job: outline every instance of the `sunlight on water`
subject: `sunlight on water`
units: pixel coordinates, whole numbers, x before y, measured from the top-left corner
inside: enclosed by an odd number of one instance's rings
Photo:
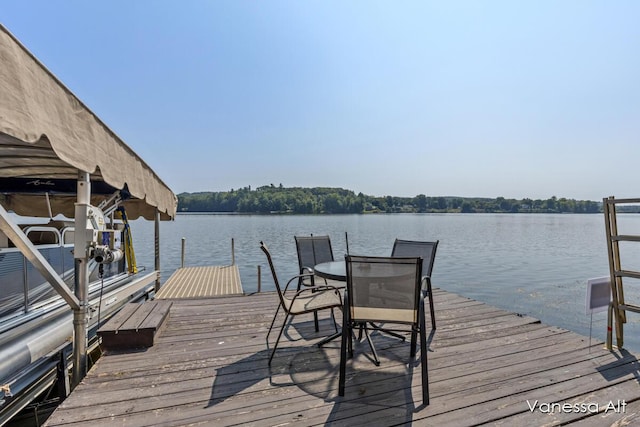
[[[350,254],[389,255],[395,238],[422,240],[440,240],[433,273],[434,286],[485,302],[507,310],[532,316],[548,324],[560,326],[588,336],[590,317],[584,313],[587,279],[609,275],[603,215],[485,214],[403,214],[307,216],[297,215],[179,215],[175,221],[161,223],[161,255],[162,281],[166,280],[181,263],[181,238],[186,238],[186,266],[231,264],[231,238],[235,240],[235,256],[245,293],[257,290],[257,266],[262,265],[262,290],[273,290],[273,281],[258,243],[263,240],[271,250],[279,279],[284,281],[297,273],[297,260],[293,235],[331,235],[335,259],[341,259],[346,252],[346,231]],[[138,264],[153,268],[153,222],[138,220],[131,222]],[[640,350],[640,314],[630,313],[625,331],[625,344],[630,349]],[[640,235],[640,215],[619,215],[619,228],[621,232]],[[640,269],[640,244],[623,246],[623,263],[630,262],[628,268]],[[593,337],[605,340],[606,312],[593,315]],[[640,293],[633,282],[625,283],[625,301],[640,304]]]

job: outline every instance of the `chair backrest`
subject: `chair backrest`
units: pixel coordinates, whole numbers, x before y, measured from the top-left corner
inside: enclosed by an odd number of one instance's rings
[[[346,255],[347,288],[351,321],[382,321],[417,324],[421,292],[422,259],[418,257],[376,257],[354,256]]]
[[[303,273],[305,268],[313,269],[315,265],[325,262],[334,261],[330,238],[329,236],[294,236],[296,244],[300,273]]]
[[[431,276],[437,248],[439,241],[417,241],[396,239],[393,247],[391,257],[422,257],[423,261],[422,272],[423,276]]]
[[[266,245],[261,240],[260,245],[261,249],[265,254],[267,258],[268,262],[273,278],[276,289],[281,303],[283,307],[286,311],[287,306],[284,300],[284,295],[280,285],[278,279],[274,266],[273,262],[272,257]]]

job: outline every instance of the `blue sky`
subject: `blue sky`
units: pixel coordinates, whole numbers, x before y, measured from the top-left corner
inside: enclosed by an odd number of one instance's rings
[[[596,200],[607,196],[640,197],[638,170],[640,154],[640,1],[619,1],[272,1],[114,0],[106,2],[2,0],[0,21],[37,57],[158,173],[175,192],[222,191],[251,185],[334,186],[378,196],[470,196],[545,199],[552,196]]]

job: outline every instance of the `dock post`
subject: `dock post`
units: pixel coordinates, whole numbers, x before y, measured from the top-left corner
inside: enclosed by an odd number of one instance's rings
[[[260,293],[261,291],[261,267],[259,264],[257,267],[257,292]]]
[[[70,393],[71,388],[70,383],[68,372],[68,355],[69,351],[64,349],[60,351],[58,364],[56,370],[57,375],[56,384],[57,391],[60,398],[64,400]]]
[[[183,237],[181,241],[181,268],[184,268],[185,264],[185,246],[186,238]]]
[[[232,238],[231,241],[231,249],[232,261],[232,265],[235,265],[235,251],[234,238]]]

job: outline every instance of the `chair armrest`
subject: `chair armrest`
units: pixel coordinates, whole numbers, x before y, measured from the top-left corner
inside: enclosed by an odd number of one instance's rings
[[[287,283],[283,291],[284,292],[286,293],[291,283],[296,279],[299,283],[302,279],[306,278],[310,278],[313,284],[313,278],[314,274],[312,273],[302,273],[304,274],[299,274],[292,277]],[[310,286],[304,285],[308,287]]]
[[[306,287],[297,291],[293,299],[306,292],[314,292],[327,291],[332,290],[339,293],[340,288],[336,286],[328,284],[324,284],[320,285],[304,286]],[[302,278],[310,277],[313,283],[314,273],[307,273],[294,276],[288,281],[283,292],[286,293],[290,286],[293,282]]]
[[[312,286],[306,287],[296,292],[296,293],[292,299],[292,303],[299,297],[306,293],[312,292],[310,293],[328,292],[332,291],[338,295],[340,301],[340,305],[342,305],[342,295],[340,292],[340,288],[332,285],[318,285],[316,286]]]
[[[318,285],[305,287],[305,288],[298,291],[297,294],[301,294],[304,292],[310,292],[308,291],[314,292],[327,291],[331,290],[335,291],[339,291],[341,288],[338,287],[333,285],[325,284],[327,285]]]
[[[303,280],[299,280],[299,283],[307,287],[311,286],[315,286],[315,278],[314,271],[312,268],[308,267],[302,267],[302,270],[300,275],[298,276],[302,276],[302,279],[309,277],[310,277],[310,284],[307,283]]]

